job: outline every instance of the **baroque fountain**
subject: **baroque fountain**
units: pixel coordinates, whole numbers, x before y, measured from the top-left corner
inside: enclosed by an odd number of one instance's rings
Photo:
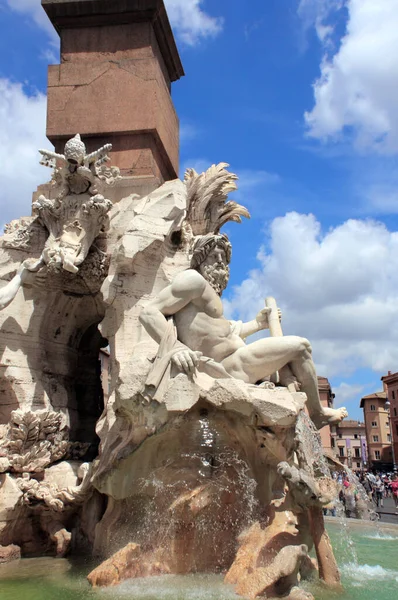
[[[315,577],[334,590],[341,590],[340,576],[321,510],[336,495],[336,488],[313,450],[319,428],[343,419],[347,411],[326,409],[320,403],[310,344],[306,339],[283,335],[276,300],[267,297],[265,307],[248,323],[227,321],[220,297],[228,282],[231,243],[220,230],[226,223],[250,216],[245,208],[227,198],[236,188],[236,177],[223,162],[200,174],[189,168],[183,181],[177,178],[174,130],[178,126],[169,97],[169,83],[182,74],[162,0],[115,0],[111,6],[103,0],[43,0],[42,4],[62,37],[61,65],[49,69],[48,135],[57,151],[40,150],[43,164],[52,170],[52,179],[35,193],[31,217],[10,222],[0,243],[1,424],[0,429],[0,556],[2,561],[41,556],[87,556],[93,561],[88,580],[93,587],[115,586],[125,580],[199,574],[222,574],[226,585],[242,597],[309,599],[315,597],[301,583]],[[162,114],[153,113],[154,123],[125,123],[117,110],[125,95],[112,96],[110,85],[117,79],[134,100],[143,90],[153,102],[163,97]],[[98,357],[102,348],[109,348],[109,395],[102,390]],[[103,119],[100,132],[93,116],[82,109],[91,91],[105,90],[93,108]],[[267,328],[271,335],[250,343],[245,338]],[[125,40],[140,37],[140,46],[126,47]],[[166,133],[161,117],[165,111],[170,118]],[[139,69],[154,74],[148,85]],[[63,111],[59,109],[62,95],[69,95]]]

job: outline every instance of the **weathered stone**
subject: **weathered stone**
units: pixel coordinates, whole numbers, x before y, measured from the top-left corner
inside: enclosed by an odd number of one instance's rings
[[[309,592],[302,589],[298,587],[293,587],[290,592],[288,596],[285,597],[285,600],[315,600],[314,596]]]
[[[20,547],[15,545],[3,546],[0,545],[0,563],[7,563],[21,558],[21,551]]]
[[[221,162],[200,174],[189,168],[183,181],[174,178],[178,170],[178,123],[170,96],[170,83],[183,74],[162,0],[43,0],[43,5],[62,38],[61,65],[49,68],[48,132],[57,152],[41,150],[42,162],[53,169],[53,178],[35,193],[33,208],[37,216],[11,223],[0,245],[0,332],[2,341],[0,439],[0,545],[19,544],[23,555],[47,553],[64,556],[80,544],[108,559],[88,576],[93,586],[114,585],[129,577],[143,577],[163,573],[228,572],[226,579],[248,598],[282,596],[296,600],[310,597],[295,585],[316,570],[306,550],[315,543],[321,577],[332,586],[339,576],[318,508],[330,495],[330,485],[311,469],[312,458],[301,443],[304,403],[318,429],[344,417],[344,410],[321,406],[309,342],[302,338],[282,335],[279,310],[273,298],[247,323],[226,320],[220,296],[228,281],[231,245],[221,226],[250,216],[246,208],[227,198],[236,188],[237,177]],[[103,394],[100,378],[99,351],[109,345],[109,385]],[[247,344],[246,337],[268,328],[272,337]],[[105,165],[112,145],[116,168]],[[86,464],[71,463],[87,452]]]
[[[90,148],[105,136],[107,141],[112,143],[114,160],[124,175],[156,178],[158,183],[176,177],[178,172],[178,119],[174,109],[170,93],[171,82],[177,80],[184,74],[165,9],[162,0],[120,0],[70,1],[44,0],[43,5],[49,17],[60,34],[62,47],[61,64],[49,68],[47,135],[59,152],[63,139],[79,130],[84,134]]]
[[[168,569],[154,559],[156,552],[146,556],[141,550],[140,544],[130,543],[101,564],[88,575],[88,579],[93,587],[103,586],[102,587],[117,585],[122,581],[129,578],[145,577],[167,573]]]
[[[306,578],[314,567],[307,554],[308,547],[302,543],[303,538],[299,529],[297,518],[289,508],[288,500],[279,501],[275,500],[269,506],[264,521],[255,523],[239,537],[240,544],[234,561],[225,577],[226,582],[234,585],[237,593],[249,598],[254,598],[266,594],[266,598],[288,594],[291,588],[298,583],[299,573],[302,567]]]

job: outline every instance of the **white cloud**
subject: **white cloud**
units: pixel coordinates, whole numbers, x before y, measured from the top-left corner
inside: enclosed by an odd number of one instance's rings
[[[319,40],[324,43],[328,42],[330,37],[333,33],[333,25],[327,22],[330,17],[344,6],[346,0],[300,0],[297,11],[303,23],[304,29],[307,30],[311,27],[314,27]]]
[[[384,224],[375,221],[349,220],[323,235],[316,217],[293,212],[273,220],[269,230],[268,249],[262,248],[258,255],[260,267],[250,273],[246,280],[229,292],[226,307],[229,314],[249,321],[264,304],[265,296],[274,295],[283,311],[283,333],[301,335],[311,340],[319,373],[327,377],[349,374],[360,368],[370,368],[377,372],[384,372],[398,362],[398,289],[398,232],[389,232]]]
[[[337,139],[345,134],[352,138],[358,148],[375,150],[386,153],[398,152],[398,106],[396,100],[398,89],[398,63],[396,59],[398,52],[398,0],[346,0],[345,4],[348,10],[348,19],[345,34],[337,51],[333,56],[328,56],[328,47],[325,45],[325,54],[320,66],[321,75],[314,85],[315,104],[312,110],[305,115],[309,135],[324,140],[332,138]],[[328,12],[320,18],[321,27],[327,27]],[[315,4],[306,0],[303,4]]]
[[[203,10],[204,0],[165,0],[165,4],[172,27],[174,28],[177,36],[184,43],[190,46],[194,46],[203,38],[210,37],[214,37],[222,31],[223,25],[223,19],[220,17],[212,17]],[[54,42],[58,44],[59,38],[41,5],[40,0],[5,0],[12,10],[20,13],[29,15],[40,28],[46,31]]]
[[[13,83],[6,79],[0,79],[0,120],[1,124],[0,133],[0,163],[2,167],[2,183],[0,191],[0,226],[13,219],[31,215],[31,204],[32,192],[36,190],[37,185],[48,181],[51,175],[50,171],[39,164],[40,156],[38,152],[39,148],[52,148],[45,135],[46,121],[46,97],[39,93],[30,97],[26,94],[21,84]]]
[[[9,7],[16,12],[29,15],[38,26],[45,31],[46,31],[52,41],[57,44],[59,43],[59,37],[52,25],[41,5],[40,0],[6,0]]]
[[[181,41],[188,45],[192,46],[196,44],[203,38],[210,37],[214,37],[222,31],[223,25],[223,19],[220,17],[212,17],[202,10],[203,0],[165,0],[165,5],[172,25]]]
[[[359,404],[359,400],[365,392],[364,391],[366,387],[365,385],[357,384],[349,384],[345,382],[341,382],[338,386],[334,386],[333,389],[335,396],[334,406],[348,406],[353,405],[353,408],[358,408]]]

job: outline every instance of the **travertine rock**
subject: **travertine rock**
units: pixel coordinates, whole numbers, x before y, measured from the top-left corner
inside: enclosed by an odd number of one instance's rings
[[[299,526],[297,518],[289,507],[289,500],[280,501],[274,500],[269,506],[264,521],[255,523],[245,532],[239,538],[240,545],[236,557],[225,578],[226,582],[234,585],[237,593],[249,598],[255,598],[264,595],[269,598],[288,594],[293,586],[298,585],[300,569],[307,578],[315,568],[307,554],[308,549],[306,545],[302,543],[303,538]]]
[[[88,579],[93,587],[103,586],[101,587],[116,585],[122,581],[129,578],[144,577],[163,574],[169,572],[165,566],[155,560],[156,552],[146,556],[143,554],[139,545],[134,543],[130,543],[100,565],[88,575]]]
[[[238,592],[252,598],[262,594],[299,596],[299,572],[306,576],[314,569],[306,551],[312,540],[308,507],[322,505],[326,487],[306,474],[295,428],[309,394],[312,413],[318,416],[317,396],[306,378],[305,390],[291,373],[301,374],[302,363],[316,380],[307,340],[289,335],[247,344],[245,337],[279,323],[279,310],[269,304],[247,323],[226,321],[219,295],[228,281],[231,244],[219,230],[226,221],[248,216],[245,208],[226,199],[237,178],[220,163],[201,175],[189,170],[184,181],[169,181],[143,198],[128,189],[116,170],[103,165],[109,146],[87,156],[79,136],[68,143],[63,156],[42,151],[46,163],[55,168],[52,182],[42,187],[33,205],[39,217],[10,226],[0,250],[0,275],[6,283],[0,291],[0,325],[5,347],[0,375],[4,380],[1,422],[0,477],[0,544],[18,543],[25,555],[48,551],[63,557],[79,542],[105,558],[117,552],[88,577],[93,585],[113,585],[125,578],[167,573],[227,571]],[[109,388],[104,395],[100,385],[98,352],[109,343]],[[80,458],[86,451],[94,462],[84,475],[66,458]],[[111,195],[114,205],[103,194],[111,184],[119,190]],[[318,425],[342,415],[323,413]],[[281,360],[274,362],[272,347]],[[242,545],[236,555],[238,537]]]
[[[42,482],[32,478],[28,474],[24,474],[23,478],[17,479],[17,485],[23,493],[22,502],[28,506],[37,508],[41,507],[45,507],[56,512],[62,512],[67,507],[80,505],[88,499],[92,492],[92,488],[90,480],[91,467],[87,462],[80,467],[81,471],[79,474],[81,481],[80,485],[70,486],[58,486],[52,479],[50,469],[46,473],[46,479]]]
[[[3,546],[0,545],[0,563],[5,563],[20,559],[21,557],[21,549],[17,546],[15,545]]]
[[[16,410],[11,413],[11,419],[3,437],[0,441],[0,451],[5,454],[11,471],[20,473],[35,472],[41,472],[52,463],[61,459],[66,453],[68,449],[68,430],[64,423],[62,414],[49,411],[40,411],[34,412],[30,411]]]

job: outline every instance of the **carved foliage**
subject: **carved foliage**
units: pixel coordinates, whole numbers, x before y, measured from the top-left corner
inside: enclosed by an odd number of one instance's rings
[[[228,194],[238,189],[235,182],[238,176],[226,170],[228,163],[220,163],[217,165],[213,165],[205,172],[199,175],[194,169],[187,169],[184,180],[187,190],[187,220],[191,227],[193,235],[204,235],[208,233],[217,233],[223,225],[229,221],[240,222],[242,215],[250,219],[250,214],[246,208],[233,201],[227,201]]]
[[[4,232],[4,236],[2,242],[2,246],[5,248],[21,250],[40,251],[46,238],[46,231],[42,224],[36,219],[30,217],[11,221],[11,222],[5,225]]]
[[[68,450],[68,428],[62,425],[62,415],[51,411],[25,412],[19,409],[12,412],[10,422],[5,437],[0,443],[0,451],[8,460],[12,472],[41,472],[50,464],[62,458]]]
[[[23,494],[22,498],[22,502],[31,508],[48,508],[56,512],[62,512],[66,508],[81,505],[92,494],[91,475],[91,464],[85,463],[79,468],[82,472],[80,485],[60,488],[55,484],[48,481],[40,482],[26,474],[21,478],[17,478],[17,485]]]

